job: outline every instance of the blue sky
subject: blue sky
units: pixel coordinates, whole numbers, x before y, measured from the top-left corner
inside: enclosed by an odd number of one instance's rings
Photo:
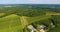
[[[0,0],[0,4],[60,4],[60,0]]]

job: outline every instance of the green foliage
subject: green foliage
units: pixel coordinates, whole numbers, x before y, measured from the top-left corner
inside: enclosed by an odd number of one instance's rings
[[[60,15],[55,15],[57,16],[52,16],[53,18],[52,19],[54,20],[55,24],[56,27],[50,30],[49,32],[60,32]]]
[[[49,8],[49,7],[41,7],[39,6],[39,7],[32,7],[32,8],[31,7],[25,7],[25,6],[23,6],[21,7],[21,6],[16,6],[16,7],[0,7],[0,13],[3,13],[2,16],[0,16],[0,32],[30,32],[31,30],[30,30],[27,28],[28,25],[33,25],[35,29],[37,29],[37,31],[35,32],[39,31],[38,28],[37,28],[39,25],[44,25],[47,26],[45,28],[46,31],[48,31],[48,32],[59,32],[60,29],[60,15],[52,15],[52,14],[55,14],[56,12],[55,10],[58,10],[57,12],[57,14],[58,12],[60,13],[59,10],[60,10],[60,8],[56,8],[54,9],[54,8]],[[23,21],[22,16],[24,16],[24,19],[26,19],[27,20],[26,23],[25,23],[26,25],[24,25],[24,21]],[[56,27],[53,28],[51,27],[51,23],[53,23]],[[52,10],[53,10],[53,11]],[[1,14],[0,15],[1,15]],[[52,15],[52,16],[51,15]]]

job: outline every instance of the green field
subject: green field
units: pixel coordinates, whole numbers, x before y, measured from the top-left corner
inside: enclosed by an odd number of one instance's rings
[[[35,6],[34,8],[34,6],[31,8],[30,8],[27,6],[23,6],[9,7],[5,7],[1,6],[0,9],[0,32],[31,32],[31,29],[28,28],[29,25],[31,25],[37,30],[34,32],[40,32],[39,27],[39,26],[44,25],[45,26],[44,29],[45,32],[60,32],[60,9],[59,11],[60,8],[55,7],[57,8],[43,7],[45,6],[39,7],[41,6]],[[53,11],[56,9],[58,11]]]

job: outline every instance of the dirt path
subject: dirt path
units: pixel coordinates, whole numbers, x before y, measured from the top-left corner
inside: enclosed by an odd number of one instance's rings
[[[55,13],[57,14],[50,14],[53,15],[60,15],[60,13]]]
[[[60,15],[60,13],[48,13],[50,14],[45,14],[48,15]]]
[[[26,25],[26,18],[25,20],[24,16],[22,16],[22,20],[24,21],[24,25]]]

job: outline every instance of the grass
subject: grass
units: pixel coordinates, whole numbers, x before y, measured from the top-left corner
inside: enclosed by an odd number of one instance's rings
[[[20,20],[19,16],[18,16],[14,14],[1,18],[0,19],[0,32],[6,32],[4,31],[9,32],[10,32],[15,30],[17,32],[16,30],[18,30],[20,24]]]
[[[14,14],[0,18],[0,32],[22,32],[22,31],[24,28],[24,22],[22,18],[22,16],[19,16],[15,14]],[[44,22],[43,21],[47,22],[45,21],[47,20],[44,19],[48,19],[51,18],[51,14],[50,16],[49,13],[46,15],[42,15],[44,16],[40,15],[42,16],[30,17],[24,16],[25,21],[26,19],[26,24],[27,26],[32,23],[40,21]],[[47,23],[47,24],[48,24],[49,23]]]

